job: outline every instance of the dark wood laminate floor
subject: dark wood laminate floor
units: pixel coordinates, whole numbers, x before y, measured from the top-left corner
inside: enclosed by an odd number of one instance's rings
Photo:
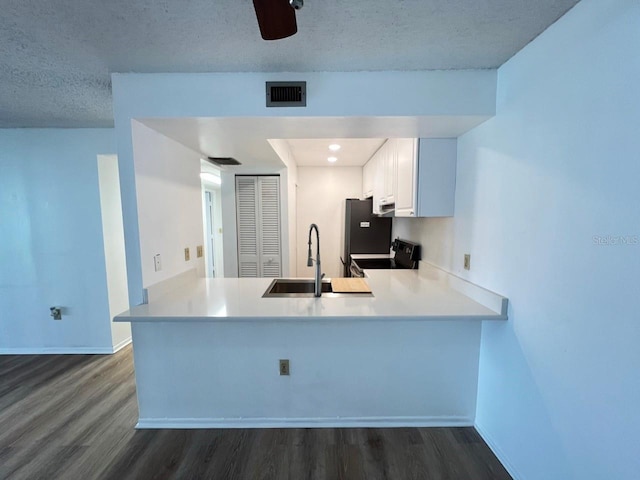
[[[511,478],[473,428],[318,429],[133,430],[137,417],[131,346],[114,355],[66,356],[62,355],[0,356],[0,479],[201,479],[368,479],[507,479]]]

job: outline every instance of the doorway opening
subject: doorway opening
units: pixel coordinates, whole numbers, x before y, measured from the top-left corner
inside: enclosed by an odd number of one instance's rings
[[[125,245],[118,163],[117,155],[98,155],[97,158],[100,200],[107,287],[111,333],[114,351],[118,350],[131,341],[131,332],[129,323],[117,323],[112,321],[113,317],[129,308],[128,281],[126,268]]]
[[[221,201],[221,179],[220,172],[210,168],[201,172],[201,176],[203,196],[203,225],[205,252],[206,276],[212,278],[219,278],[224,277],[223,236]]]

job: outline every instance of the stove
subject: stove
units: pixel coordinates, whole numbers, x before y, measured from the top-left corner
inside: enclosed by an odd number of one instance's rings
[[[420,245],[404,240],[396,239],[393,243],[392,247],[395,252],[394,258],[361,258],[355,259],[351,258],[350,273],[351,277],[364,277],[363,269],[417,269],[420,256]],[[357,255],[361,257],[364,255]]]

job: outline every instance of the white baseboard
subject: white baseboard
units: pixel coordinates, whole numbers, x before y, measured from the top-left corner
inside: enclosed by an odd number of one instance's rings
[[[116,353],[128,345],[132,342],[132,337],[128,337],[119,343],[114,346],[111,353]]]
[[[114,354],[132,342],[132,338],[129,337],[112,347],[36,347],[0,348],[0,355],[32,355],[55,354],[76,354],[80,355],[95,354]]]
[[[477,424],[473,426],[479,434],[514,480],[522,480],[525,478],[517,470],[512,463],[511,464],[502,450],[501,450],[489,435],[485,432]]]
[[[329,417],[325,418],[140,418],[136,426],[137,429],[203,429],[226,428],[365,428],[369,427],[378,428],[407,427],[452,427],[473,426],[473,419],[465,417]]]
[[[114,353],[113,347],[31,347],[26,347],[24,348],[0,348],[0,355],[28,355],[51,354],[110,354]]]

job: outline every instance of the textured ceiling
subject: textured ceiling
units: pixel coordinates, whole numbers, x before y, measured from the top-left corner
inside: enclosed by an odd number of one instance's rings
[[[110,72],[193,72],[409,70],[491,68],[502,64],[577,2],[573,0],[307,0],[304,9],[298,12],[298,34],[285,40],[266,42],[260,38],[251,0],[0,0],[0,127],[31,126],[112,126]]]

